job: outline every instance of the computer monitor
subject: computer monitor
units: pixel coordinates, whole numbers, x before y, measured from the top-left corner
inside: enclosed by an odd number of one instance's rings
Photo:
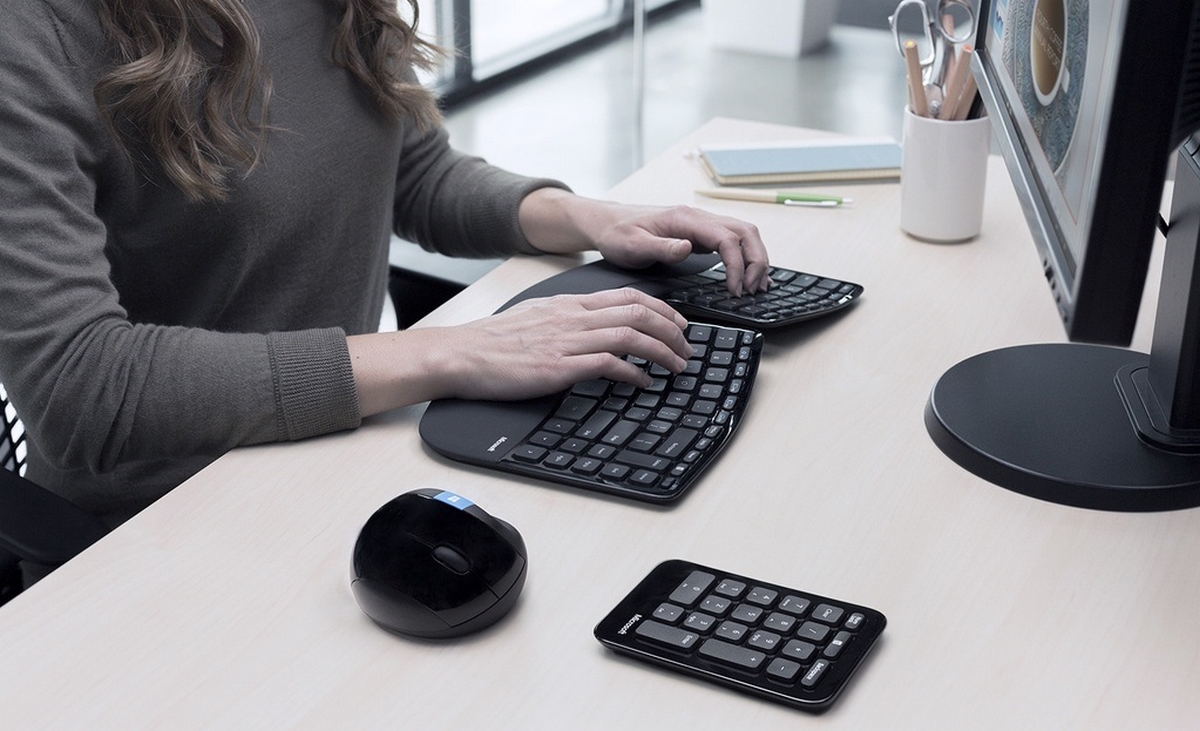
[[[1200,505],[1200,300],[1200,166],[1193,134],[1200,126],[1200,0],[980,0],[972,70],[1041,256],[1045,276],[1071,342],[1015,346],[977,355],[950,368],[932,388],[924,420],[935,443],[958,464],[1000,486],[1067,505],[1126,511],[1166,510]],[[1172,154],[1176,161],[1164,264],[1151,354],[1125,350],[1132,337]]]

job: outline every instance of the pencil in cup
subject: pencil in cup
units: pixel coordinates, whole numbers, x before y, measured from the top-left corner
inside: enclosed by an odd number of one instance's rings
[[[910,100],[910,106],[914,113],[923,117],[929,117],[929,110],[928,101],[924,86],[917,45],[915,41],[907,40],[903,47],[906,66]]]

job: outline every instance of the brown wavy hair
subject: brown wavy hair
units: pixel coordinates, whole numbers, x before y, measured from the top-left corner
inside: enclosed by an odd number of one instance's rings
[[[228,195],[228,179],[236,170],[246,175],[260,162],[269,128],[268,113],[272,90],[271,77],[262,60],[258,31],[241,0],[100,0],[98,15],[115,48],[118,62],[99,79],[93,91],[98,108],[128,153],[145,144],[168,176],[192,201],[221,200]],[[409,118],[426,130],[441,119],[432,93],[406,76],[412,68],[432,69],[443,55],[441,49],[417,36],[418,0],[409,0],[411,24],[400,17],[394,0],[329,0],[341,9],[341,18],[332,42],[332,61],[350,72],[368,90],[383,113],[393,119]]]

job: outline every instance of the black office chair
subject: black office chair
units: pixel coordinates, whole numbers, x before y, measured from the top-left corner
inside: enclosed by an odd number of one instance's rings
[[[8,399],[5,389],[0,385],[0,506],[0,605],[5,603],[25,588],[21,560],[51,569],[66,562],[104,535],[108,530],[101,521],[68,501],[40,487],[22,476],[27,446],[24,428]]]

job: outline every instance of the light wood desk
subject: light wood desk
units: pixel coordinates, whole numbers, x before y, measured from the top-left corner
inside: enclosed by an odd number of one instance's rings
[[[1063,336],[1003,165],[992,160],[983,236],[955,247],[919,243],[898,232],[898,186],[891,184],[848,186],[854,208],[823,210],[697,199],[692,190],[707,183],[687,151],[701,141],[797,138],[813,132],[716,119],[611,191],[614,198],[648,203],[701,205],[757,222],[778,264],[863,282],[866,297],[844,317],[768,337],[763,364],[746,422],[714,469],[674,508],[660,509],[463,467],[431,455],[416,436],[421,407],[371,420],[354,433],[233,452],[0,611],[0,727],[165,727],[740,729],[815,728],[878,729],[1185,728],[1200,719],[1200,569],[1200,511],[1134,515],[1100,513],[1039,502],[981,482],[942,456],[924,432],[921,413],[931,385],[948,366],[978,351],[1020,342],[1063,340]],[[831,712],[815,717],[619,658],[595,643],[591,628],[654,564],[680,557],[878,608],[890,619],[878,649]],[[426,484],[457,490],[522,530],[530,551],[529,581],[514,613],[490,630],[459,642],[419,643],[386,634],[362,616],[349,591],[348,564],[358,528],[378,506],[400,493]],[[574,263],[546,258],[511,260],[432,315],[426,324],[457,323],[488,313],[521,289]]]

